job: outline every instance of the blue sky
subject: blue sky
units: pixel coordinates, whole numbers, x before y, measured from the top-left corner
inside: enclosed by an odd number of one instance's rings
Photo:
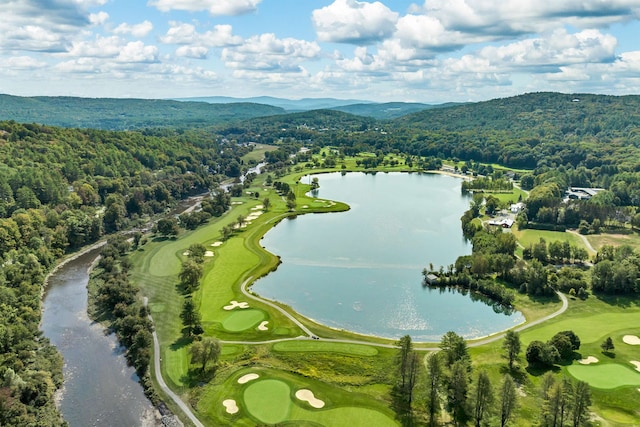
[[[94,97],[172,98],[216,95],[242,97],[267,95],[287,98],[328,97],[383,101],[411,101],[434,103],[453,101],[478,101],[536,91],[582,92],[621,95],[640,92],[640,0],[428,0],[423,2],[400,0],[363,1],[353,0],[0,0],[0,93],[26,96],[59,95]]]

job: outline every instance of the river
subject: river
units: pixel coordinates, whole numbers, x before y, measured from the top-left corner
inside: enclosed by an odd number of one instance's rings
[[[102,326],[91,321],[87,314],[87,285],[89,278],[89,268],[99,253],[99,249],[95,249],[65,264],[50,276],[43,302],[42,330],[64,357],[64,387],[59,393],[59,406],[64,418],[71,427],[100,426],[152,426],[159,425],[155,410],[144,394],[133,368],[128,366],[124,357],[124,349],[118,345],[115,335],[111,334],[107,335]]]

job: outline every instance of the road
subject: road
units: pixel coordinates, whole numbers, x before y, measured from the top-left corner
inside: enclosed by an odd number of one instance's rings
[[[159,341],[155,329],[152,332],[154,344],[154,374],[159,385],[162,391],[174,401],[176,405],[177,405],[196,427],[204,427],[204,426],[193,413],[191,410],[178,395],[173,392],[166,384],[162,376],[160,362],[161,362]],[[147,308],[148,298],[144,296],[144,304]],[[148,319],[153,323],[153,320],[149,311]]]

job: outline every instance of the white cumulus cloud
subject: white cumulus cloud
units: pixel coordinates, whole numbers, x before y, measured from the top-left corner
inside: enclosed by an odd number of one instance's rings
[[[153,25],[150,21],[146,20],[141,23],[137,24],[133,24],[123,23],[117,26],[113,31],[116,34],[130,34],[135,37],[140,38],[147,36],[153,29]]]
[[[341,42],[359,44],[368,44],[383,40],[393,34],[399,15],[379,1],[371,3],[354,0],[336,0],[330,5],[313,11],[312,20],[320,41]]]

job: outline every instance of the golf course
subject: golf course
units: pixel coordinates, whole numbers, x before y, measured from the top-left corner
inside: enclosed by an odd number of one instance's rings
[[[246,186],[241,197],[233,197],[230,209],[220,217],[214,217],[196,229],[183,231],[173,239],[154,234],[130,256],[132,278],[146,297],[160,345],[160,370],[165,383],[185,401],[204,426],[237,425],[345,426],[356,427],[403,425],[405,421],[397,416],[391,394],[396,378],[396,339],[354,332],[346,328],[331,327],[306,317],[281,302],[265,300],[251,290],[255,281],[277,269],[281,261],[278,253],[271,253],[261,245],[263,236],[280,222],[300,215],[324,213],[326,218],[346,212],[352,207],[341,201],[314,197],[307,174],[336,171],[332,169],[301,168],[275,179],[290,186],[295,196],[294,208],[267,180],[267,174],[260,174]],[[569,297],[566,311],[538,325],[520,330],[523,350],[534,340],[546,341],[559,331],[572,330],[582,340],[579,355],[570,363],[557,364],[552,370],[557,376],[588,382],[591,387],[593,422],[605,426],[640,425],[640,345],[627,343],[640,335],[640,302],[624,297],[601,298],[592,295],[585,299]],[[512,373],[518,387],[519,401],[509,425],[535,425],[540,406],[539,387],[544,371],[529,368],[522,354]],[[181,316],[185,299],[190,297],[197,307],[204,337],[214,337],[222,343],[218,363],[206,371],[191,361],[190,350],[194,339],[185,332]],[[502,348],[504,329],[487,333],[490,339],[468,340],[473,369],[486,371],[495,385],[507,370]],[[529,323],[560,311],[563,303],[556,297],[532,298],[517,293],[514,307]],[[191,258],[187,248],[195,244],[203,245],[207,251],[202,263],[202,276],[196,289],[187,293],[180,285],[181,265]],[[584,245],[574,233],[527,230],[517,235],[524,247],[542,237],[548,241],[568,241],[573,245]],[[420,391],[420,373],[414,406],[417,425],[427,425],[424,410],[425,392]],[[426,367],[426,356],[439,348],[439,339],[427,342],[413,341]],[[396,162],[376,172],[412,172],[405,165]],[[363,171],[354,158],[344,160],[344,171]],[[614,352],[604,353],[599,345],[610,336],[615,346]],[[505,193],[499,196],[506,201],[516,202],[523,193],[517,188],[511,200]],[[178,414],[180,410],[167,398],[167,405]],[[588,364],[579,362],[590,356],[598,360]],[[226,237],[221,230],[228,226],[234,231]],[[440,420],[447,423],[447,415],[443,412]]]

